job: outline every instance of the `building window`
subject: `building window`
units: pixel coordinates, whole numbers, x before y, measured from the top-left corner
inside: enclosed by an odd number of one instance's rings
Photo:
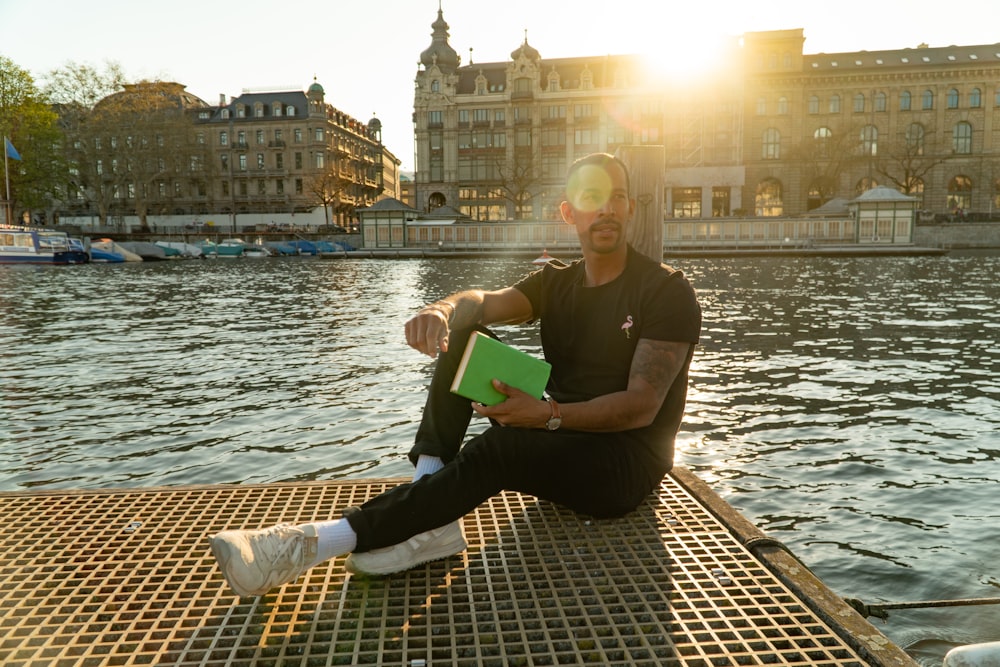
[[[925,134],[925,129],[920,123],[913,123],[907,127],[905,138],[906,144],[906,153],[910,156],[921,156],[924,154]]]
[[[769,160],[775,160],[780,159],[780,132],[775,128],[769,128],[764,133],[762,143],[762,159]]]
[[[783,215],[783,196],[781,183],[775,179],[768,178],[761,182],[757,187],[755,197],[755,212],[756,216],[770,217]]]
[[[436,79],[434,79],[431,83],[431,91],[435,93],[440,92],[440,81]]]
[[[490,110],[486,109],[475,109],[473,112],[473,120],[475,124],[489,124],[490,120]]]
[[[517,128],[515,132],[515,145],[518,147],[529,147],[532,145],[531,138],[531,130],[528,128]]]
[[[887,101],[886,94],[882,92],[877,92],[874,97],[874,110],[877,112],[886,112],[887,108]]]
[[[277,153],[275,156],[276,164],[276,168],[279,169],[283,169],[283,159],[284,155],[281,153]]]
[[[264,169],[264,154],[260,153],[259,152],[256,156],[257,165],[257,169]]]
[[[956,124],[953,129],[953,152],[956,154],[972,154],[972,127],[970,123],[962,121]]]
[[[297,178],[295,181],[295,193],[299,195],[303,194],[303,179]]]
[[[219,138],[221,146],[228,146],[229,142],[229,137],[228,132],[222,131]]]
[[[593,109],[591,104],[578,104],[574,106],[574,118],[578,119],[591,117],[593,114]]]
[[[265,143],[264,136],[264,131],[262,130],[257,130],[256,133],[256,141],[257,145],[262,145]]]
[[[900,94],[900,102],[899,107],[900,111],[911,111],[911,94],[907,91],[902,91]]]
[[[830,97],[829,104],[829,113],[840,113],[841,100],[839,95],[834,94]]]
[[[827,127],[820,127],[815,131],[813,136],[816,149],[816,157],[823,158],[830,158],[830,146],[832,138],[832,130]]]
[[[291,117],[296,115],[296,107],[294,106],[290,105],[285,108],[285,115]]]
[[[777,110],[778,115],[786,115],[789,113],[788,106],[788,101],[786,97],[780,97],[778,101]]]
[[[247,143],[246,140],[246,135],[244,131],[239,131],[237,135],[237,144],[241,147],[245,147]]]
[[[324,142],[324,132],[323,128],[316,128],[314,133],[314,137],[315,141],[320,142]]]
[[[933,91],[927,90],[922,93],[921,101],[922,99],[922,110],[930,110],[934,108],[934,96]]]
[[[565,129],[561,127],[555,128],[548,127],[541,130],[541,142],[543,147],[556,146],[565,146],[566,134]]]
[[[280,102],[276,102],[272,104],[272,116],[279,117],[282,115],[282,106]]]
[[[284,194],[284,184],[283,180],[279,179],[275,181],[275,190],[277,194]]]
[[[674,218],[701,218],[701,188],[697,187],[690,188],[673,188],[671,193],[673,202],[672,214]]]
[[[969,108],[980,108],[982,105],[982,98],[981,91],[979,88],[975,88],[970,92],[969,103]]]
[[[229,165],[228,154],[221,154],[220,157],[220,164],[222,172],[227,173]]]
[[[854,96],[853,107],[853,111],[856,113],[863,113],[865,110],[865,96],[859,93]]]
[[[868,156],[873,156],[877,155],[877,149],[878,129],[873,125],[867,125],[861,129],[860,137],[862,148],[862,154]]]
[[[428,127],[443,127],[443,112],[440,110],[435,110],[433,111],[427,111],[427,117]]]
[[[303,161],[301,152],[296,152],[294,155],[294,159],[295,169],[299,170],[303,168]]]
[[[259,102],[254,105],[254,113],[255,117],[260,118],[264,117],[264,107],[262,103]]]
[[[247,158],[246,154],[241,154],[238,156],[239,168],[242,172],[247,170]]]
[[[230,115],[230,110],[228,109],[222,109],[221,114],[221,118],[224,119],[229,119]]]
[[[303,134],[301,128],[295,128],[293,131],[293,139],[295,143],[302,143],[303,139]]]
[[[266,194],[266,180],[260,179],[257,183],[257,194],[262,196]]]
[[[948,91],[946,101],[946,107],[949,109],[957,109],[959,106],[959,92],[954,87]]]
[[[325,154],[322,152],[317,152],[314,156],[314,163],[316,169],[325,169]]]
[[[818,96],[813,95],[809,98],[808,105],[808,113],[814,115],[819,113],[819,109],[820,101]]]
[[[766,115],[766,98],[762,97],[757,98],[756,113],[759,117],[760,116]]]
[[[968,211],[971,206],[972,192],[972,181],[968,176],[962,175],[957,175],[948,183],[948,188],[947,209],[956,212],[960,212]]]

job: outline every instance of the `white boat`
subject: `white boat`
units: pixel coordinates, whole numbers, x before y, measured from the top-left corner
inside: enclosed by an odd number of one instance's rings
[[[101,240],[91,242],[91,246],[92,250],[96,248],[106,252],[121,255],[125,262],[139,262],[143,261],[141,256],[123,247],[110,239],[99,239]]]
[[[555,259],[548,254],[546,249],[543,249],[542,255],[533,260],[532,259],[532,264],[542,266]]]
[[[161,241],[156,241],[155,244],[160,247],[173,249],[179,252],[179,256],[185,258],[200,258],[203,254],[203,249],[196,245],[183,242]]]
[[[31,227],[0,225],[0,264],[81,264],[89,262],[89,256],[85,250],[73,247],[68,234],[60,231]]]

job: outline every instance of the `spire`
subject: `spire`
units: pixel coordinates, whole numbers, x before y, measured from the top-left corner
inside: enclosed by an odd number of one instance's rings
[[[453,72],[460,65],[460,59],[458,55],[448,42],[449,32],[449,26],[443,17],[443,12],[440,0],[437,18],[432,25],[432,43],[428,49],[421,53],[420,62],[426,68],[436,64],[442,72],[449,73]]]

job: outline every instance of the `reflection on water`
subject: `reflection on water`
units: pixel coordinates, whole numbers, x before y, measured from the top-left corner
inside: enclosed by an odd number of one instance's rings
[[[410,473],[405,456],[420,412],[431,361],[405,347],[402,324],[417,306],[463,286],[491,288],[508,284],[531,267],[515,260],[296,260],[216,261],[70,267],[0,267],[0,341],[4,446],[0,451],[0,490],[50,489],[401,476]],[[704,340],[694,362],[687,423],[678,443],[678,462],[691,468],[769,534],[785,542],[836,591],[869,602],[994,596],[1000,583],[993,559],[1000,532],[1000,505],[993,490],[1000,475],[1000,379],[1000,257],[971,255],[940,258],[832,259],[815,258],[678,260],[698,290],[705,312]],[[893,612],[884,631],[928,665],[936,663],[950,644],[1000,639],[1000,611],[994,606]],[[534,327],[505,327],[505,337],[537,350]]]

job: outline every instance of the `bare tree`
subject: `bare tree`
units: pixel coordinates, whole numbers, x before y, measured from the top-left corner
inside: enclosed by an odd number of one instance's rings
[[[909,195],[920,194],[925,178],[934,168],[950,159],[950,155],[936,146],[920,125],[912,124],[899,135],[887,142],[880,143],[878,154],[874,167],[877,173],[891,183],[903,193]]]
[[[515,151],[509,156],[497,156],[495,163],[496,174],[499,180],[500,192],[504,199],[514,204],[515,219],[520,220],[525,218],[525,214],[537,193],[537,187],[541,180],[540,172],[529,151]]]
[[[313,175],[308,181],[308,190],[324,208],[325,224],[330,225],[330,212],[331,208],[336,212],[342,211],[354,204],[350,199],[349,194],[354,184],[354,179],[343,168],[342,162],[343,154],[336,154],[328,162],[323,170]]]
[[[798,162],[804,184],[809,191],[815,191],[818,195],[820,205],[837,196],[841,191],[841,177],[863,163],[867,158],[863,155],[859,141],[861,125],[844,130],[836,131],[826,128],[818,128],[813,134],[791,150],[793,160]]]

